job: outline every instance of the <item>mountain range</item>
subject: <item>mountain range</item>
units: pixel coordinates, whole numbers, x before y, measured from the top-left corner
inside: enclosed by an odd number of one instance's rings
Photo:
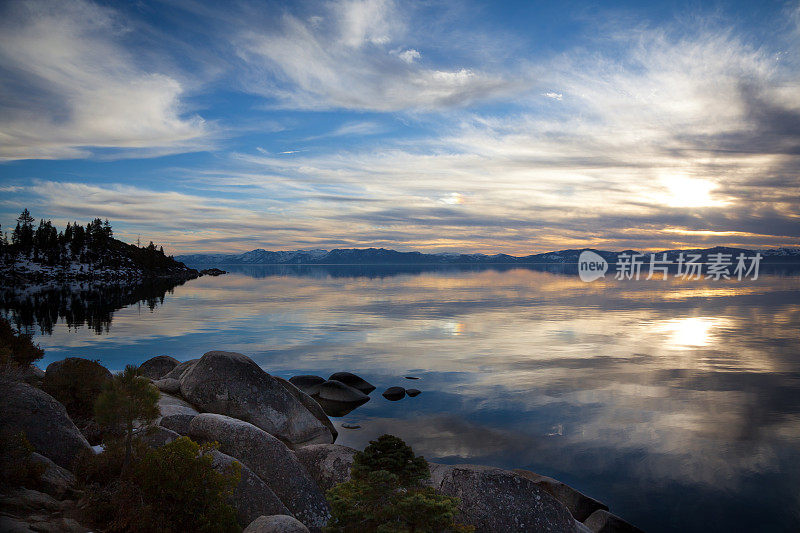
[[[577,263],[580,253],[585,250],[590,250],[599,254],[610,263],[615,263],[620,254],[633,254],[642,253],[649,259],[649,252],[638,252],[633,250],[615,251],[608,251],[586,248],[565,250],[521,256],[515,256],[504,254],[472,254],[405,252],[382,248],[319,250],[270,251],[259,249],[237,254],[201,254],[179,255],[174,259],[190,265],[288,265],[293,264],[316,265],[433,264],[562,264]],[[731,254],[735,258],[740,252],[749,257],[761,252],[763,263],[789,263],[800,262],[800,247],[757,249],[714,247],[715,248],[684,250],[664,250],[657,253],[659,260],[665,252],[669,261],[675,261],[680,253],[701,254],[702,262],[706,262],[709,255],[718,253]]]

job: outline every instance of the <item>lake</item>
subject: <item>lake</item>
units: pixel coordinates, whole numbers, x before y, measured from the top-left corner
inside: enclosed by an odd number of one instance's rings
[[[384,432],[400,436],[431,461],[529,469],[556,478],[608,504],[613,512],[648,531],[797,531],[800,514],[800,275],[783,273],[739,281],[615,280],[610,277],[586,284],[571,273],[518,268],[264,267],[232,267],[229,275],[192,280],[142,304],[138,293],[114,306],[106,296],[96,296],[108,306],[94,322],[74,315],[82,297],[36,321],[51,321],[35,338],[47,352],[41,366],[70,355],[97,359],[113,371],[162,353],[184,360],[211,350],[237,351],[250,356],[268,372],[282,376],[353,371],[378,386],[368,403],[334,421],[340,433],[338,443],[360,448]],[[423,391],[419,396],[389,403],[379,393],[393,384]],[[361,429],[342,429],[342,423],[359,424]],[[6,302],[4,312],[23,313]]]

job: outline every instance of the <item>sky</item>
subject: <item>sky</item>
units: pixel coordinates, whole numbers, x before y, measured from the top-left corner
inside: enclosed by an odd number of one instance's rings
[[[8,232],[22,208],[58,224],[108,217],[122,241],[152,240],[173,254],[321,248],[382,247],[406,250],[524,254],[579,247],[651,250],[721,245],[763,247],[800,245],[800,2],[468,2],[353,0],[321,2],[204,2],[195,0],[116,2],[63,1],[0,2],[0,225]]]

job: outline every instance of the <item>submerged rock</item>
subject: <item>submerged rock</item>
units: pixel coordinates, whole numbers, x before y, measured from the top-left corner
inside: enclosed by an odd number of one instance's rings
[[[181,392],[184,398],[203,411],[231,416],[251,423],[257,427],[293,446],[317,443],[333,443],[333,436],[327,425],[318,420],[301,401],[287,391],[283,385],[263,370],[251,359],[239,353],[213,351],[207,353],[184,373],[181,379]]]
[[[237,517],[240,525],[246,526],[261,515],[284,514],[289,514],[289,511],[268,485],[248,467],[232,457],[215,449],[211,454],[213,462],[212,467],[219,472],[225,474],[230,472],[234,462],[239,462],[241,470],[241,479],[235,490],[230,502],[237,511]]]
[[[261,516],[252,522],[245,528],[243,533],[307,533],[310,531],[303,524],[293,517],[288,515],[271,515],[267,516]]]
[[[410,397],[415,397],[417,396],[422,392],[418,389],[417,389],[411,388],[413,389],[408,389],[406,390],[406,394]]]
[[[300,449],[295,452],[296,457],[303,465],[308,473],[313,477],[320,489],[324,492],[336,485],[350,479],[350,470],[356,450],[345,446],[333,444],[321,444],[308,446]]]
[[[369,396],[356,389],[335,380],[328,380],[318,386],[318,391],[313,397],[319,404],[327,415],[339,417],[343,416],[370,400]]]
[[[588,527],[593,533],[644,533],[640,529],[636,527],[617,516],[605,510],[600,509],[594,512],[584,521],[584,525]]]
[[[576,520],[583,522],[593,513],[597,510],[609,510],[606,505],[590,497],[555,479],[540,475],[527,470],[516,469],[512,472],[531,480],[550,494],[567,507],[567,508]]]
[[[307,394],[313,396],[319,390],[319,386],[326,381],[324,378],[314,375],[299,375],[291,377],[288,381]]]
[[[64,468],[70,468],[75,457],[81,450],[90,450],[90,445],[69,417],[63,405],[46,393],[32,386],[18,382],[0,382],[0,426],[14,433],[22,431],[37,452]]]
[[[327,522],[329,515],[328,505],[322,493],[315,482],[292,451],[278,439],[254,425],[247,422],[219,414],[203,413],[192,419],[190,436],[205,441],[217,441],[220,445],[220,451],[235,458],[248,467],[268,485],[295,517],[310,528],[321,528]]]
[[[161,355],[148,359],[139,366],[139,370],[142,375],[152,380],[159,380],[175,368],[179,363],[177,359],[167,355]]]
[[[338,372],[331,375],[328,379],[343,383],[360,391],[366,394],[368,394],[377,388],[359,376],[349,372]]]
[[[383,392],[382,396],[388,400],[393,401],[397,401],[403,399],[407,393],[403,387],[393,386],[395,387],[390,387]]]
[[[477,532],[528,532],[533,531],[567,533],[577,532],[576,523],[567,508],[534,482],[512,472],[490,467],[474,465],[443,465],[431,463],[431,485],[444,494],[460,498],[458,521],[475,527]]]

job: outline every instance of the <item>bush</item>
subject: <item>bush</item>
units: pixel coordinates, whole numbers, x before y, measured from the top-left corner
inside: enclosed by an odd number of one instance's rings
[[[39,484],[39,480],[45,469],[44,465],[31,462],[31,458],[34,448],[28,440],[24,432],[13,432],[5,428],[0,433],[0,485],[5,487],[22,486],[36,488]]]
[[[0,317],[0,365],[6,366],[10,364],[21,366],[26,366],[43,357],[45,351],[37,345],[33,343],[31,335],[21,333],[14,329],[6,318]]]
[[[470,532],[475,528],[458,524],[454,521],[460,500],[437,493],[432,487],[422,485],[430,476],[429,468],[423,457],[414,455],[413,450],[400,439],[390,435],[384,435],[375,441],[371,441],[365,450],[354,455],[354,462],[351,468],[351,480],[333,487],[327,493],[332,515],[326,530],[332,532],[356,531],[382,533],[421,532]]]
[[[104,386],[109,380],[109,372],[98,361],[79,358],[68,358],[61,362],[58,370],[47,372],[42,382],[42,389],[64,405],[71,418],[78,420],[89,420],[93,418],[95,403]]]
[[[241,472],[238,462],[234,471],[222,474],[212,468],[211,445],[199,445],[186,437],[182,437],[160,448],[147,450],[141,455],[135,454],[129,468],[123,468],[124,452],[121,447],[99,454],[93,462],[89,457],[76,469],[80,480],[97,479],[86,491],[87,511],[97,527],[110,532],[176,532],[193,531],[207,533],[239,531],[235,509],[227,502],[240,480]],[[118,468],[121,473],[117,478],[113,474]]]

